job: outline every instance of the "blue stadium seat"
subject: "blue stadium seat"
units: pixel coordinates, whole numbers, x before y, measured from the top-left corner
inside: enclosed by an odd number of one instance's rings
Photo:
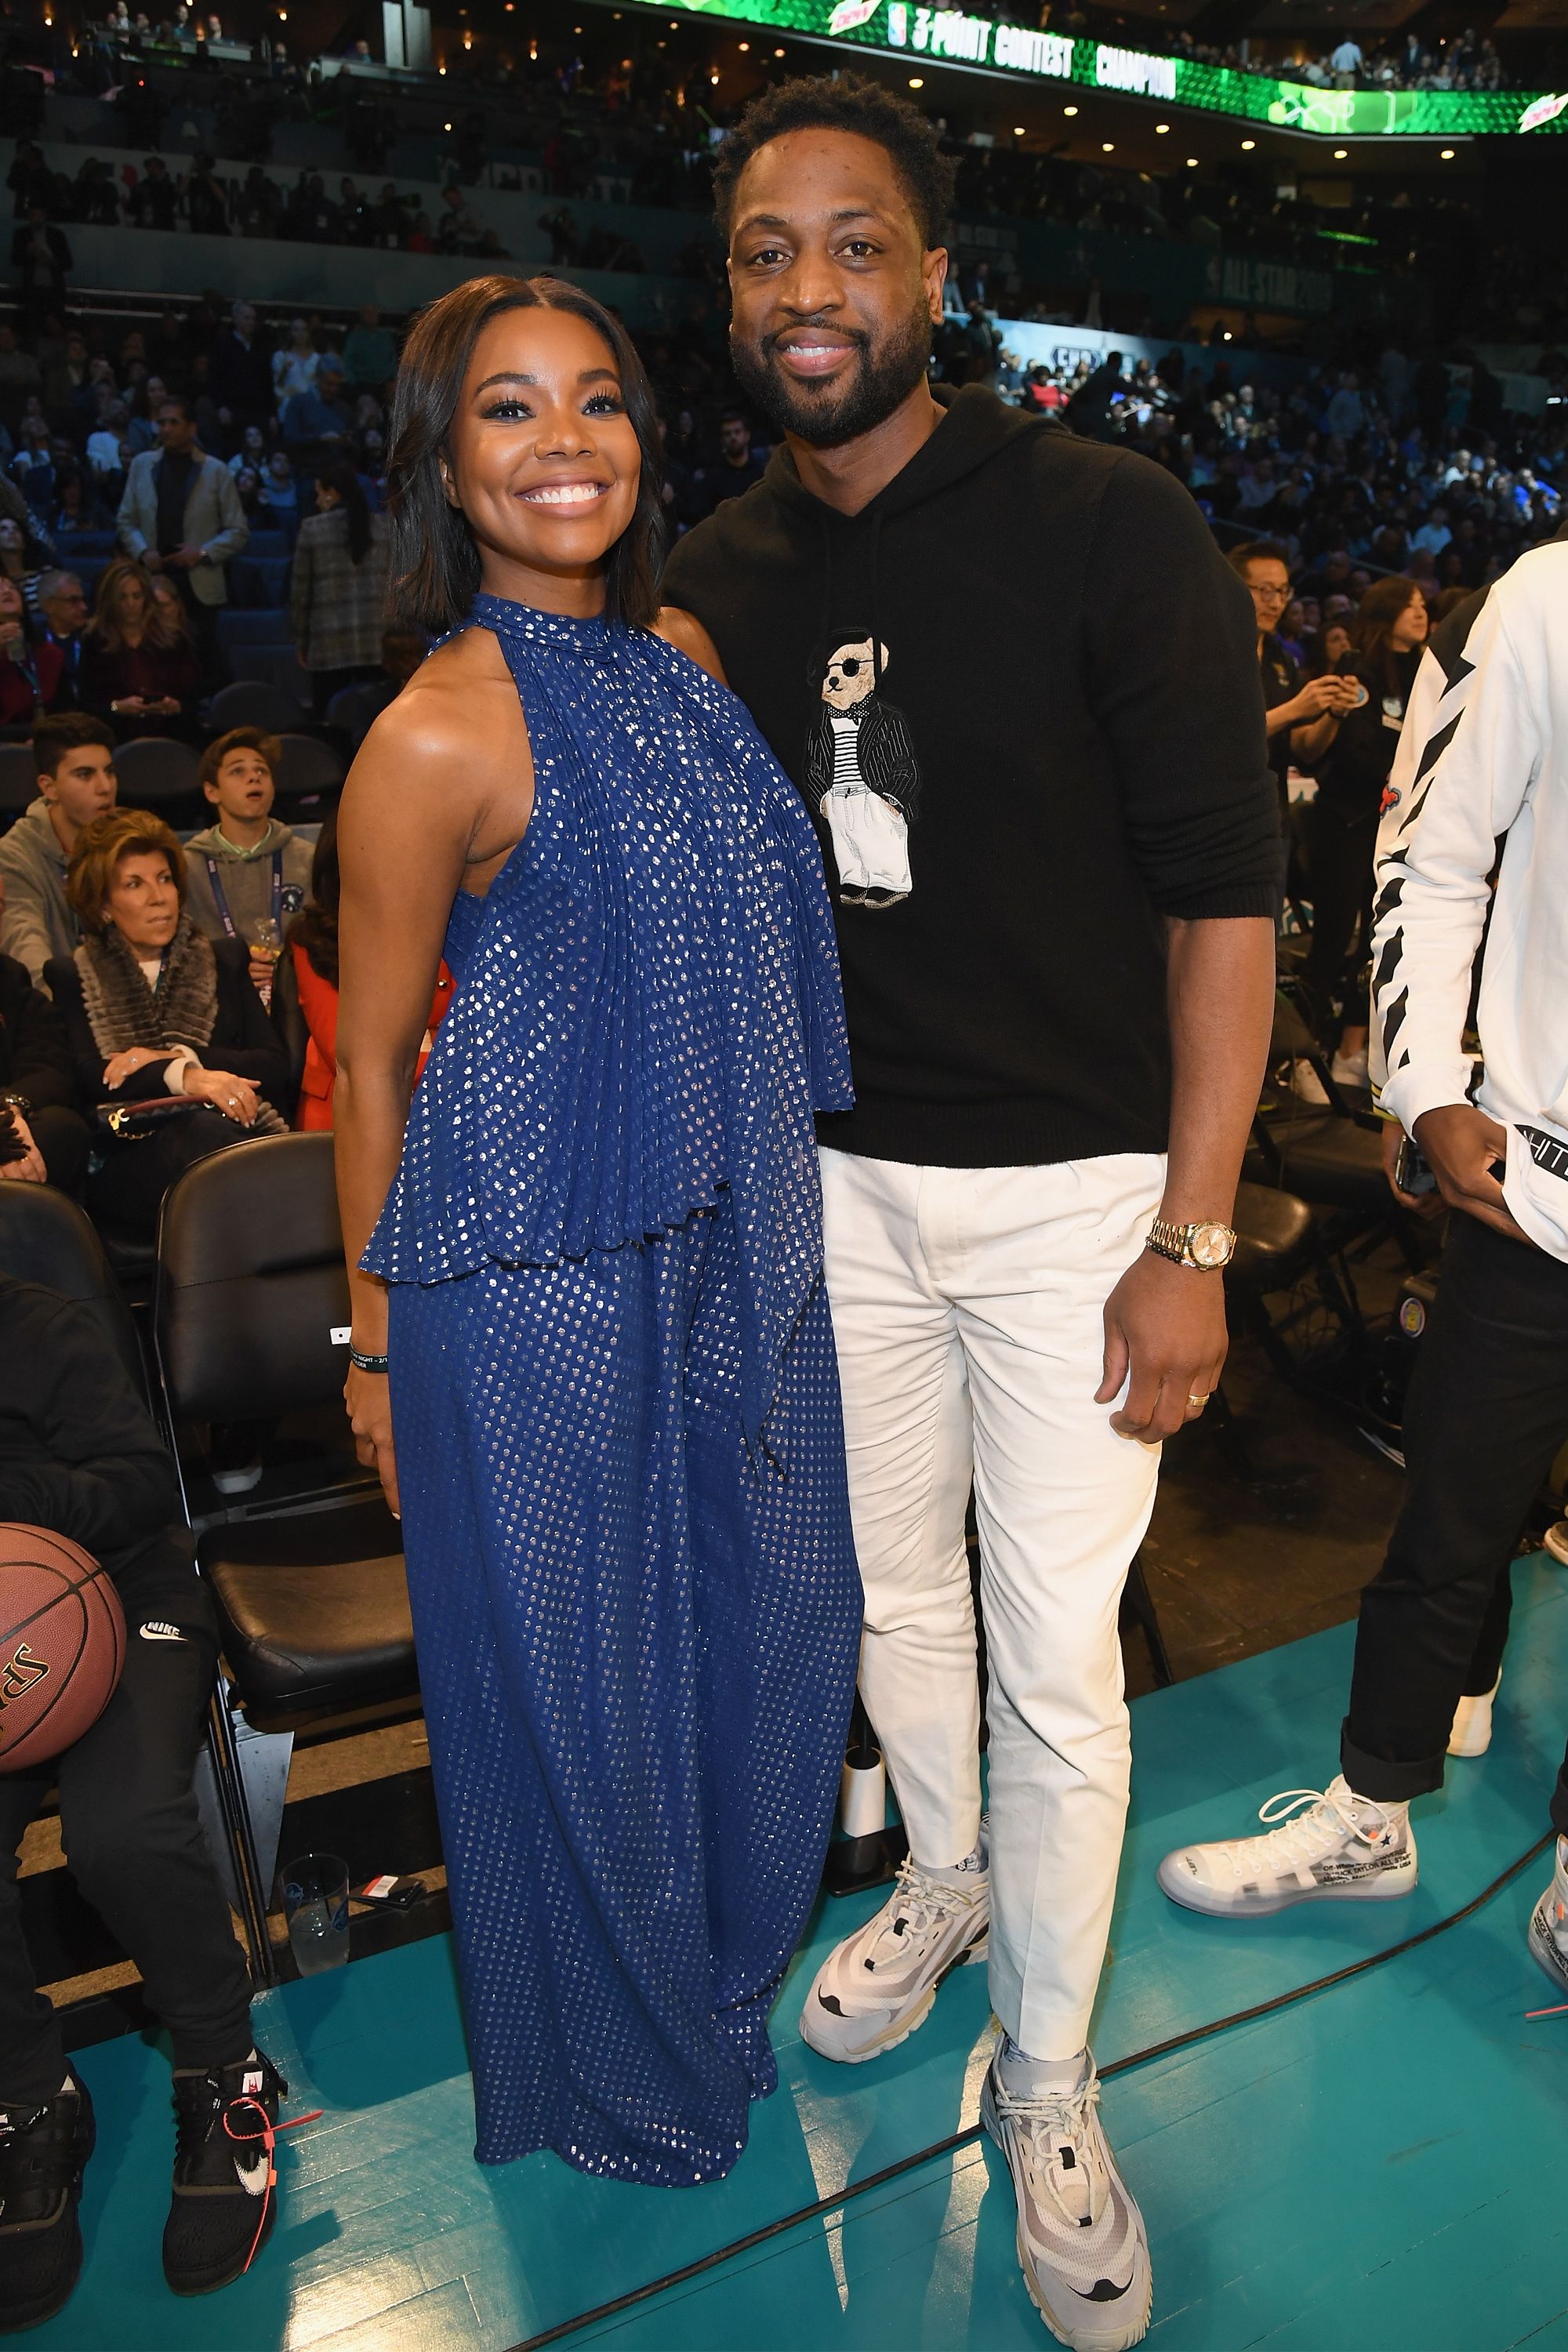
[[[26,809],[39,796],[35,756],[30,743],[23,742],[0,743],[0,821],[7,822]]]
[[[259,561],[287,559],[291,551],[289,541],[282,530],[253,530],[244,551],[244,559]]]
[[[240,726],[258,727],[276,733],[299,727],[301,713],[300,704],[269,678],[247,677],[237,679],[212,698],[207,713],[207,725],[215,734]]]
[[[280,797],[293,801],[308,795],[336,792],[342,784],[344,771],[341,758],[330,746],[315,738],[289,732],[279,738],[280,760],[275,783]]]
[[[244,608],[229,605],[219,611],[216,626],[219,644],[226,650],[253,646],[285,646],[292,644],[288,609],[283,606]]]
[[[234,559],[228,568],[228,590],[232,604],[250,609],[277,608],[286,601],[289,590],[289,558],[286,557],[255,559],[248,551]]]
[[[125,807],[155,806],[172,802],[194,799],[197,790],[199,761],[197,752],[189,745],[171,738],[143,737],[122,743],[116,753],[120,803]]]
[[[105,562],[117,552],[116,533],[111,530],[58,534],[55,541],[58,560],[60,567],[79,574],[83,560],[95,558]]]

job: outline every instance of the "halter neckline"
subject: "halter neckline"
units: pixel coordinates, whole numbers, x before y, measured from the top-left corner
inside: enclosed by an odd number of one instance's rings
[[[469,619],[500,634],[581,651],[597,651],[603,646],[614,625],[602,616],[580,617],[555,614],[479,591],[474,598]]]

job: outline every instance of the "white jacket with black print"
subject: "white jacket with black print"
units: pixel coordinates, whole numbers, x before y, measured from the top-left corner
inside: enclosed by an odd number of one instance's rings
[[[1519,1225],[1543,1248],[1568,1261],[1568,543],[1558,541],[1521,557],[1473,614],[1463,606],[1441,630],[1420,667],[1389,783],[1377,846],[1372,999],[1374,1078],[1383,1106],[1409,1132],[1425,1111],[1473,1097],[1508,1133],[1504,1195]],[[1477,1018],[1484,1061],[1479,1084],[1462,1044],[1482,930],[1487,930]]]

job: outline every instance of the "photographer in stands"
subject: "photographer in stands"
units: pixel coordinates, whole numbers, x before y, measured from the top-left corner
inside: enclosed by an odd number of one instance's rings
[[[184,910],[187,869],[177,836],[148,812],[126,809],[101,819],[83,833],[70,860],[67,888],[84,937],[73,957],[50,961],[47,981],[63,1017],[83,1106],[112,1105],[125,1116],[109,1139],[105,1165],[89,1180],[89,1207],[124,1229],[151,1233],[165,1189],[189,1164],[248,1136],[281,1131],[287,1091],[287,1055],[249,977],[247,950],[240,940],[207,940]]]
[[[219,1646],[212,1603],[194,1567],[173,1465],[125,1370],[89,1309],[42,1288],[0,1276],[0,1518],[47,1527],[89,1549],[112,1574],[130,1633],[121,1680],[102,1716],[58,1759],[36,1770],[0,1775],[0,2334],[35,2326],[62,2308],[83,2262],[78,2204],[94,2134],[91,2097],[26,1949],[17,1884],[17,1848],[53,1785],[58,1788],[60,1832],[71,1874],[139,1971],[148,2001],[173,2038],[176,2145],[172,2200],[162,2241],[164,2278],[177,2294],[208,2293],[237,2277],[273,2226],[261,2122],[275,2126],[285,2084],[253,2041],[247,1973],[197,1816],[191,1779]]]
[[[1258,541],[1237,547],[1227,559],[1252,598],[1257,617],[1258,661],[1266,707],[1269,761],[1279,789],[1282,816],[1289,812],[1288,777],[1292,758],[1310,764],[1333,739],[1332,715],[1353,708],[1354,693],[1351,684],[1332,676],[1308,680],[1278,635],[1279,622],[1290,602],[1291,583],[1284,549],[1273,541]]]

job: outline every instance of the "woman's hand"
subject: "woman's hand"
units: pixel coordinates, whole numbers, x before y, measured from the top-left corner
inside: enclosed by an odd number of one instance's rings
[[[244,1128],[253,1126],[258,1111],[258,1098],[254,1084],[231,1073],[187,1064],[183,1090],[187,1097],[205,1101]]]
[[[351,1365],[344,1385],[344,1401],[355,1443],[356,1458],[363,1466],[374,1468],[379,1475],[388,1505],[395,1517],[401,1517],[391,1413],[389,1380],[385,1374],[369,1373]]]
[[[170,1050],[134,1047],[116,1053],[104,1066],[103,1081],[106,1088],[111,1092],[118,1090],[131,1076],[152,1064],[166,1062],[173,1057]]]

